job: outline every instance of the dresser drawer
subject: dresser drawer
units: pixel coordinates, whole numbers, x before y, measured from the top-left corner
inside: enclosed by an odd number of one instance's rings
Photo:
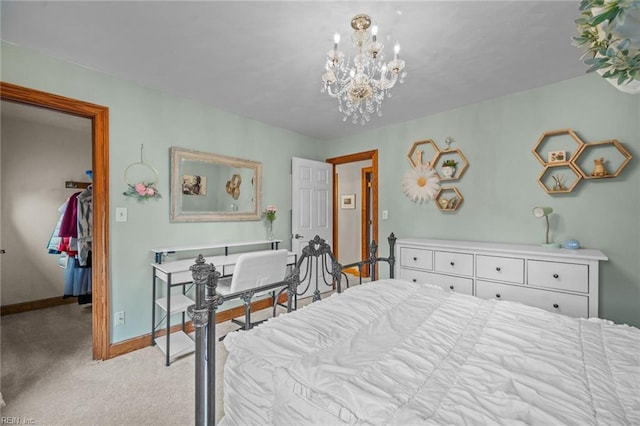
[[[421,271],[406,269],[401,269],[399,278],[406,281],[418,283],[432,284],[440,287],[444,290],[457,292],[462,294],[473,295],[473,280],[469,278],[457,277]]]
[[[524,259],[518,258],[478,255],[476,259],[477,264],[476,269],[477,277],[493,280],[513,282],[519,284],[524,284]]]
[[[473,295],[473,279],[432,273],[425,273],[426,283],[436,285],[447,291],[454,291],[462,294]]]
[[[530,285],[572,291],[589,293],[588,270],[588,265],[529,260],[528,265],[527,283]]]
[[[460,275],[473,276],[473,255],[471,254],[454,252],[440,251],[435,251],[435,271]]]
[[[400,247],[400,266],[415,268],[426,270],[433,270],[433,252],[432,250],[404,247]]]
[[[428,283],[430,274],[423,271],[410,269],[400,268],[398,279],[406,281],[416,283]]]
[[[556,292],[551,291],[497,283],[481,281],[476,281],[476,295],[481,298],[486,299],[506,300],[518,302],[528,305],[538,307],[551,312],[562,314],[574,317],[589,318],[588,301],[588,297],[586,296]]]

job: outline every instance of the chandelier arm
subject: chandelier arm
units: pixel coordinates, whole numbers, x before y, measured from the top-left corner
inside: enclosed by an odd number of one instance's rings
[[[345,86],[339,85],[342,87],[337,91],[333,92],[333,86],[336,84],[331,84],[333,85],[326,85],[326,93],[330,96],[336,98],[336,97],[340,97],[346,90],[348,86],[344,85]]]
[[[391,73],[391,79],[382,80],[378,81],[379,88],[382,90],[387,90],[393,88],[398,80],[398,73]]]

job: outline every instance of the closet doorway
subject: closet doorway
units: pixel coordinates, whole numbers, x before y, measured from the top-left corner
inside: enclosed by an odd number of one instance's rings
[[[328,159],[325,161],[333,165],[333,250],[341,263],[352,263],[368,257],[368,247],[371,240],[378,242],[378,150],[372,150]],[[368,278],[369,274],[368,269],[363,271],[363,276]],[[349,200],[354,203],[350,205]]]
[[[16,103],[46,109],[85,118],[91,120],[91,134],[93,182],[93,225],[92,248],[92,337],[93,359],[108,359],[110,343],[109,317],[108,258],[108,151],[108,108],[85,102],[23,87],[0,81],[0,101]]]

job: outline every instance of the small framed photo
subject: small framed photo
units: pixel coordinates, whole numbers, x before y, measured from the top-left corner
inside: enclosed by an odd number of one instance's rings
[[[348,194],[346,195],[341,195],[340,201],[340,205],[341,209],[355,209],[355,194]]]
[[[205,176],[193,175],[182,175],[182,193],[185,195],[194,195],[205,196],[206,194],[207,179]]]
[[[550,163],[563,162],[567,161],[567,155],[566,151],[562,150],[558,151],[550,151],[548,154],[548,162]]]

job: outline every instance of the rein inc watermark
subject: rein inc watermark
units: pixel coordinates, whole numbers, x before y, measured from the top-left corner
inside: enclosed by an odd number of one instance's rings
[[[36,420],[32,418],[24,416],[25,417],[11,416],[3,416],[1,417],[0,418],[0,424],[15,425],[19,425],[23,424],[25,425],[36,424]]]

